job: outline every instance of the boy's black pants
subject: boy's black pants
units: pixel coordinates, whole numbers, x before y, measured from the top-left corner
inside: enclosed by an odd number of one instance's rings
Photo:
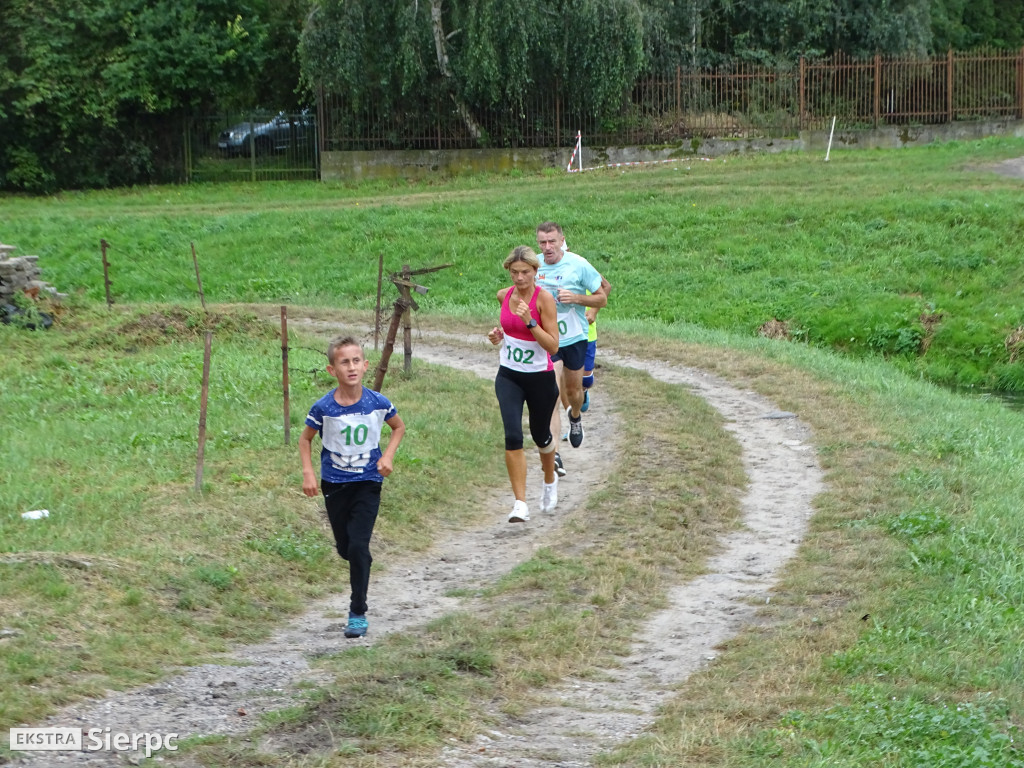
[[[382,484],[374,481],[361,481],[342,483],[322,481],[321,486],[329,519],[339,555],[349,563],[351,591],[350,612],[361,615],[367,612],[367,595],[372,558],[369,546],[379,508]]]

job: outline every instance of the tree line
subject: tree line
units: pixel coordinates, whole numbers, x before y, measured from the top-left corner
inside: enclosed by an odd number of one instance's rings
[[[1019,0],[521,0],[515,4],[500,0],[0,0],[0,189],[48,192],[60,189],[119,186],[173,180],[181,163],[183,123],[188,116],[240,109],[294,110],[313,104],[320,88],[345,95],[350,104],[371,103],[380,111],[397,113],[426,94],[443,93],[471,131],[477,109],[518,108],[534,94],[553,90],[571,95],[566,107],[597,116],[614,109],[637,78],[683,67],[722,66],[737,61],[776,65],[807,56],[932,53],[980,47],[1018,48],[1024,44],[1024,19]]]

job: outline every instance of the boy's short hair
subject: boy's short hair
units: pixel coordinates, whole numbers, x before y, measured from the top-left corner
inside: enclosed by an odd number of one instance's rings
[[[354,337],[350,335],[340,336],[335,337],[329,342],[326,353],[329,364],[333,365],[334,361],[334,356],[337,350],[345,346],[357,346],[362,353],[362,346]]]

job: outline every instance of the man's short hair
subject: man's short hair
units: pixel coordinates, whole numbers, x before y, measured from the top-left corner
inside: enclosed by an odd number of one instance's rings
[[[548,221],[537,226],[537,233],[544,232],[550,232],[554,231],[561,235],[563,235],[562,227],[557,223]]]

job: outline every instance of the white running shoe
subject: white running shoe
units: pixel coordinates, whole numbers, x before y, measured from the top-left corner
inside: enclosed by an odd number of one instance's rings
[[[508,520],[509,523],[514,523],[525,522],[529,520],[529,515],[528,506],[525,501],[516,500],[512,511],[509,515]]]
[[[558,484],[558,475],[556,474],[553,482],[549,484],[544,482],[541,504],[541,512],[549,512],[554,510],[557,504],[558,498],[557,488]]]

